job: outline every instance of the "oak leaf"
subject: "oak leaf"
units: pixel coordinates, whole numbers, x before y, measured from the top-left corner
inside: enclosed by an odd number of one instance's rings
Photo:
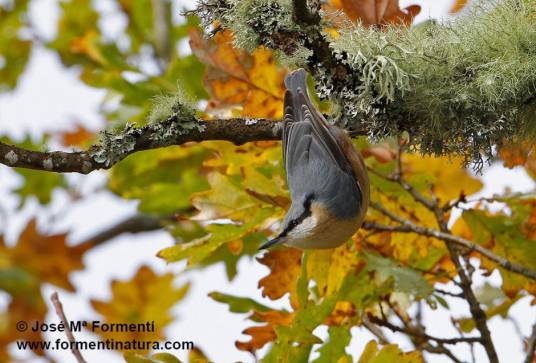
[[[87,129],[81,124],[77,124],[75,129],[71,131],[67,131],[59,133],[58,135],[60,139],[61,144],[65,146],[84,146],[95,138],[95,133]]]
[[[393,344],[385,345],[379,349],[378,344],[375,340],[371,340],[366,346],[357,363],[420,363],[424,362],[422,355],[419,351],[414,351],[406,353],[402,352],[398,346]]]
[[[26,297],[17,297],[12,299],[7,309],[6,314],[0,313],[0,362],[10,362],[15,360],[9,359],[9,353],[7,349],[10,343],[15,341],[22,340],[30,342],[41,342],[43,338],[40,331],[35,332],[29,328],[20,333],[15,327],[22,321],[31,326],[37,321],[44,322],[47,311],[47,308],[43,300],[39,290],[38,289],[33,299]],[[44,355],[45,352],[40,348],[32,351],[39,355]]]
[[[455,0],[449,11],[450,14],[453,14],[459,12],[464,8],[466,7],[469,1],[467,0]]]
[[[71,272],[83,269],[82,255],[92,246],[84,244],[75,246],[68,246],[66,242],[66,234],[48,235],[43,235],[38,231],[35,219],[31,219],[20,236],[17,244],[12,247],[8,247],[0,240],[0,256],[5,255],[8,266],[15,266],[23,269],[36,277],[39,281],[51,283],[70,291],[76,290],[68,278]]]
[[[173,274],[169,273],[162,275],[157,275],[150,267],[142,266],[138,270],[135,276],[129,281],[123,281],[113,280],[111,284],[112,295],[109,301],[91,299],[91,305],[103,318],[101,323],[143,324],[154,322],[154,331],[144,331],[140,329],[133,331],[96,331],[104,340],[111,339],[118,341],[129,341],[133,339],[142,340],[160,340],[164,338],[163,329],[175,320],[170,311],[173,306],[184,297],[189,288],[189,284],[176,288],[173,282],[174,278]]]
[[[419,5],[411,5],[403,9],[400,8],[398,0],[330,0],[328,4],[335,8],[343,10],[347,17],[353,21],[359,21],[365,26],[384,26],[388,24],[403,25],[407,26],[411,24],[415,16],[420,12],[421,8]]]
[[[536,146],[531,142],[521,142],[503,146],[499,150],[499,156],[503,161],[504,166],[508,168],[513,168],[517,166],[523,166],[529,175],[536,181]]]
[[[250,335],[251,337],[250,341],[243,342],[239,341],[235,342],[236,347],[241,350],[252,352],[252,353],[261,348],[266,344],[276,339],[276,333],[271,325],[264,325],[260,326],[256,326],[250,327],[244,330],[242,334]]]
[[[261,263],[270,269],[270,273],[266,276],[259,280],[258,287],[262,289],[262,295],[271,299],[276,300],[284,296],[286,293],[290,293],[290,301],[293,306],[297,306],[297,282],[301,269],[301,261],[302,251],[294,248],[284,248],[271,250],[266,253],[261,257],[256,259]]]
[[[245,116],[271,118],[282,118],[283,98],[285,89],[283,81],[287,71],[277,66],[272,52],[264,48],[257,48],[251,55],[234,47],[232,43],[233,37],[229,30],[219,32],[210,40],[205,39],[199,30],[191,29],[190,33],[190,45],[193,52],[202,62],[208,66],[205,76],[205,84],[211,96],[207,111],[218,113],[218,110],[235,110],[241,115]]]

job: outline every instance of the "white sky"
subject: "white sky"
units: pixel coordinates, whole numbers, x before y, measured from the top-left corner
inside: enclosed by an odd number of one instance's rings
[[[236,339],[247,340],[240,332],[252,324],[241,315],[228,312],[226,305],[217,303],[207,297],[207,293],[215,290],[241,296],[248,296],[263,302],[257,282],[269,270],[255,261],[245,258],[239,263],[238,274],[232,284],[227,281],[223,266],[219,265],[202,270],[184,272],[184,263],[168,265],[154,256],[157,251],[172,244],[172,239],[165,232],[154,232],[136,236],[122,236],[88,253],[84,259],[86,270],[73,274],[72,280],[78,290],[73,294],[59,290],[69,320],[98,318],[87,303],[90,298],[105,299],[110,297],[109,280],[114,279],[130,279],[141,264],[145,264],[160,272],[170,271],[177,274],[177,287],[187,281],[193,282],[190,294],[173,310],[178,319],[166,330],[169,340],[192,340],[216,362],[254,361],[251,355],[237,350],[233,344]],[[105,124],[97,111],[105,92],[84,86],[77,78],[77,71],[65,69],[54,54],[48,50],[37,48],[34,52],[27,70],[14,93],[0,95],[0,135],[7,134],[18,139],[27,133],[37,136],[44,131],[67,130],[79,121],[92,130],[99,130]],[[39,207],[35,201],[30,202],[19,215],[13,213],[17,200],[13,197],[3,197],[0,201],[0,230],[5,232],[12,244],[28,219],[37,214],[41,229],[53,232],[69,230],[71,243],[77,243],[97,231],[103,229],[135,213],[136,203],[122,200],[101,189],[106,180],[104,172],[95,172],[88,176],[70,175],[69,179],[79,184],[81,193],[86,196],[81,202],[71,203],[63,192],[55,192],[53,204],[46,208]],[[534,188],[534,184],[522,169],[507,170],[499,166],[487,168],[483,177],[485,188],[480,194],[490,196],[508,187],[515,191],[527,191]],[[490,320],[490,328],[502,362],[520,362],[523,358],[519,338],[512,324],[499,318]],[[54,35],[58,11],[57,0],[37,0],[32,2],[31,19],[45,38]],[[448,314],[440,309],[434,312],[426,310],[425,319],[431,335],[453,336],[457,333],[452,330]],[[528,299],[523,299],[510,310],[518,322],[523,334],[528,335],[536,316],[534,307],[530,308]],[[450,6],[450,0],[434,0],[432,8],[423,1],[402,1],[402,5],[418,3],[424,7],[419,19],[442,16]],[[114,17],[112,2],[108,0],[95,1],[111,21],[108,30],[112,36],[123,29],[122,18]],[[0,166],[0,195],[6,196],[8,189],[21,181],[8,167]],[[355,327],[352,341],[347,351],[358,357],[371,335]],[[85,351],[84,355],[88,362],[122,362],[118,353],[99,351]],[[468,310],[464,303],[449,299],[454,316],[468,316]],[[73,361],[72,353],[56,351],[49,353],[62,362]],[[455,351],[461,358],[469,360],[469,351],[456,347]],[[487,362],[482,350],[477,348],[477,362]],[[77,340],[95,340],[90,334],[77,334]],[[500,283],[500,278],[495,273],[489,280],[496,285]],[[450,361],[434,356],[430,362],[438,363]],[[51,286],[44,288],[44,295],[48,297],[53,290]],[[58,322],[54,313],[48,315],[48,322]],[[286,306],[286,302],[274,303],[264,300],[269,305]],[[60,334],[49,334],[50,339],[65,338]],[[326,330],[319,328],[318,335],[325,339]],[[172,352],[181,358],[185,358],[186,352]],[[18,352],[17,357],[29,356]],[[484,278],[477,277],[478,285]],[[187,4],[175,1],[177,6]]]

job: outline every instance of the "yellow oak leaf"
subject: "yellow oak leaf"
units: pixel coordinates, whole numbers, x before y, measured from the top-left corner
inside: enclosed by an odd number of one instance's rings
[[[189,288],[189,284],[176,288],[173,283],[174,278],[173,274],[169,273],[162,275],[157,275],[150,267],[142,266],[138,270],[135,276],[129,281],[119,281],[115,280],[111,282],[112,298],[108,301],[91,300],[92,307],[103,317],[100,324],[148,324],[155,329],[135,329],[131,331],[103,331],[94,326],[95,332],[104,339],[113,339],[117,341],[146,340],[160,340],[164,338],[163,329],[174,320],[170,311],[173,306],[184,297]]]
[[[259,201],[248,194],[232,182],[228,177],[217,172],[213,172],[208,175],[208,181],[212,189],[202,192],[194,193],[191,198],[192,205],[198,209],[199,213],[191,219],[198,220],[210,220],[222,218],[227,218],[236,221],[242,221],[251,216],[253,209],[259,209],[260,205]]]
[[[267,142],[252,142],[241,145],[235,145],[229,142],[219,141],[208,141],[203,143],[203,147],[213,151],[213,158],[207,160],[202,164],[207,167],[214,168],[228,175],[234,175],[243,174],[243,167],[265,167],[269,166],[278,169],[278,171],[282,171],[281,155],[281,147],[280,143],[271,141]],[[281,180],[275,181],[282,186]]]
[[[206,356],[202,350],[196,347],[195,348],[191,350],[188,354],[188,362],[191,363],[207,363],[211,362]]]
[[[424,361],[420,351],[415,351],[403,353],[397,345],[393,344],[385,345],[379,349],[378,344],[375,340],[370,340],[367,344],[357,363],[423,363]]]
[[[481,181],[471,175],[463,165],[461,158],[434,157],[408,153],[403,155],[402,160],[402,166],[404,170],[404,174],[410,183],[415,185],[424,184],[423,192],[429,196],[428,185],[439,199],[441,203],[445,203],[451,200],[457,199],[461,194],[468,195],[472,194],[480,190],[483,185]]]

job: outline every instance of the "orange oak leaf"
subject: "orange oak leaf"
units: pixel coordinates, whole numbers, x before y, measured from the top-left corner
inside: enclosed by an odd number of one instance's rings
[[[276,333],[274,327],[284,325],[290,325],[294,317],[294,313],[285,312],[276,310],[263,312],[255,311],[250,318],[251,319],[257,321],[263,321],[267,323],[265,325],[249,327],[243,331],[243,334],[249,335],[251,337],[249,341],[243,342],[239,341],[235,342],[236,347],[241,350],[248,351],[253,353],[257,350],[261,348],[266,344],[276,339]]]
[[[112,295],[111,300],[107,301],[91,300],[92,307],[103,316],[102,323],[143,324],[154,322],[154,329],[150,330],[136,329],[132,331],[109,331],[95,330],[104,340],[109,339],[128,341],[133,339],[144,340],[159,340],[164,338],[163,329],[174,320],[170,312],[171,308],[184,297],[190,286],[187,284],[179,288],[175,287],[173,282],[174,278],[173,274],[169,273],[162,275],[158,275],[150,268],[146,266],[141,266],[134,277],[129,281],[112,281],[111,285]]]
[[[250,327],[244,330],[243,334],[249,335],[252,337],[249,341],[244,342],[238,341],[234,343],[236,347],[241,350],[252,352],[252,353],[261,348],[266,344],[276,339],[276,333],[271,325],[264,325],[260,326],[256,326]]]
[[[43,235],[39,233],[36,225],[36,221],[32,218],[20,236],[18,242],[15,246],[10,248],[0,241],[0,256],[5,254],[8,265],[21,268],[33,275],[40,281],[50,283],[71,291],[75,290],[73,285],[69,280],[69,274],[74,271],[83,269],[82,256],[90,247],[90,245],[67,246],[66,241],[66,234],[48,235]]]
[[[209,113],[218,114],[224,111],[238,112],[244,116],[272,118],[282,118],[283,98],[285,89],[283,81],[287,70],[277,66],[271,51],[264,48],[257,48],[251,55],[234,47],[232,43],[233,36],[231,32],[227,30],[217,33],[213,39],[205,39],[200,31],[193,29],[189,31],[190,39],[190,45],[193,52],[207,67],[204,82],[211,96],[207,109]]]
[[[348,301],[337,301],[337,302],[333,311],[330,315],[325,322],[326,325],[342,325],[346,321],[356,316],[357,312],[355,308],[354,304]]]
[[[258,287],[262,289],[262,295],[271,299],[276,300],[282,297],[287,293],[290,293],[290,299],[293,306],[297,306],[296,285],[297,280],[300,275],[302,251],[292,248],[283,248],[281,249],[271,250],[261,257],[257,259],[260,263],[266,266],[270,269],[270,273],[259,281]]]
[[[77,124],[75,130],[62,132],[58,134],[61,144],[65,146],[83,146],[94,138],[95,133],[90,131],[80,124]]]
[[[387,163],[392,161],[396,159],[396,154],[394,150],[387,145],[383,145],[379,146],[372,146],[361,150],[362,155],[366,158],[370,156],[374,157],[379,163]]]
[[[10,356],[7,348],[11,342],[22,340],[32,342],[40,342],[43,338],[40,331],[34,331],[29,328],[23,331],[19,331],[19,327],[22,322],[27,323],[30,327],[37,321],[44,322],[47,309],[45,304],[40,294],[40,291],[36,291],[37,295],[33,300],[25,297],[18,297],[11,300],[6,312],[7,314],[0,313],[0,362],[10,362],[14,361]],[[40,356],[45,353],[40,347],[32,351]]]
[[[504,161],[504,166],[508,168],[512,168],[516,166],[524,166],[526,171],[536,180],[536,147],[533,143],[529,142],[522,142],[503,146],[499,150],[499,157]]]
[[[83,54],[85,55],[94,62],[100,65],[107,65],[108,63],[105,56],[102,53],[98,46],[98,44],[100,37],[96,30],[88,30],[83,36],[77,37],[73,39],[70,45],[70,49],[73,54]]]
[[[398,0],[330,0],[328,4],[333,8],[343,10],[347,17],[353,21],[359,21],[365,26],[381,26],[389,24],[402,25],[409,26],[412,22],[415,16],[420,12],[421,8],[419,5],[411,5],[403,9],[400,8]]]
[[[450,14],[452,14],[456,13],[460,11],[468,4],[468,0],[455,0],[452,6],[449,11]]]

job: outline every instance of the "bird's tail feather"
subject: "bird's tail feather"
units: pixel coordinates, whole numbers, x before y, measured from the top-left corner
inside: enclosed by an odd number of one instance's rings
[[[307,90],[306,80],[307,72],[301,68],[288,74],[285,78],[285,85],[287,89],[285,96],[285,119],[289,119],[287,121],[303,120],[303,112],[302,108],[303,102],[303,98],[299,96],[301,92],[307,99],[309,98]]]
[[[306,71],[302,68],[299,69],[288,74],[285,78],[285,85],[288,90],[290,90],[293,95],[298,95],[298,89],[301,88],[305,95],[307,93],[306,78]]]

